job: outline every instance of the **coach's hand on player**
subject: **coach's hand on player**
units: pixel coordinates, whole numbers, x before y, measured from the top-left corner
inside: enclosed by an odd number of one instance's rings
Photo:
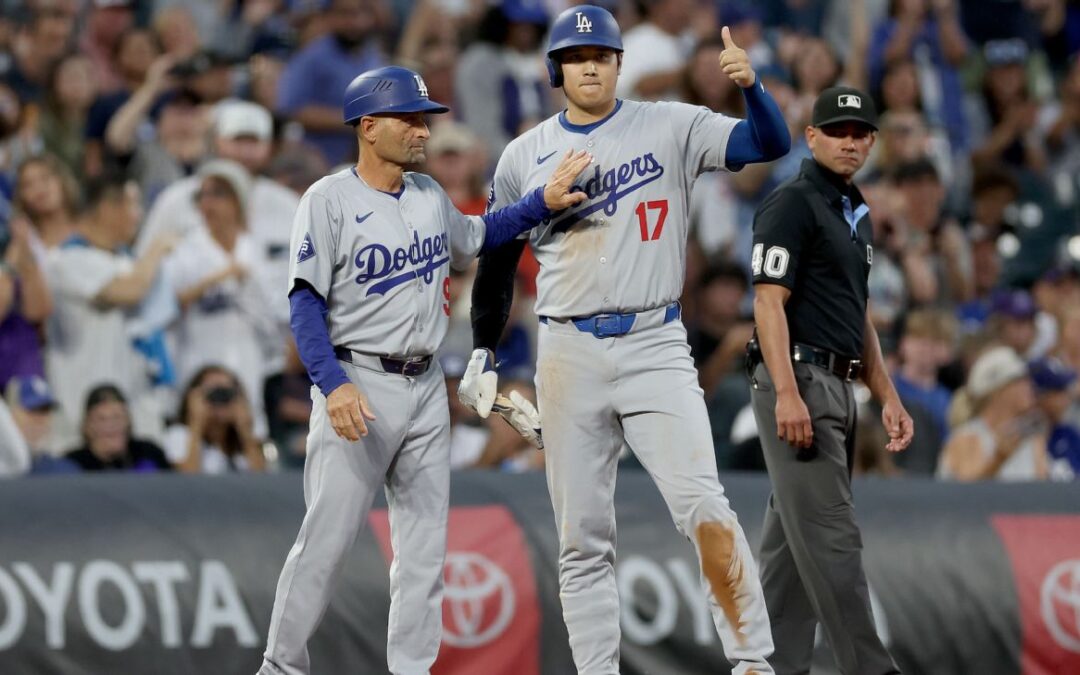
[[[882,421],[890,439],[885,448],[891,452],[899,452],[907,448],[912,439],[914,431],[913,420],[900,401],[899,397],[892,397],[883,403]]]
[[[569,192],[576,178],[593,160],[592,155],[585,151],[577,151],[569,150],[552,174],[544,188],[543,194],[546,207],[551,211],[559,211],[587,200],[587,196],[583,191]]]
[[[719,59],[721,68],[740,88],[747,88],[753,86],[756,81],[756,74],[751,65],[747,52],[736,45],[727,26],[723,26],[721,34],[724,46]]]
[[[357,441],[369,433],[365,419],[373,422],[376,418],[365,395],[360,392],[355,385],[350,382],[337,387],[327,398],[327,411],[334,429],[338,436],[348,441]]]
[[[810,416],[807,406],[797,391],[783,394],[778,393],[775,410],[777,425],[777,433],[779,438],[798,448],[809,448],[813,440],[813,430]]]

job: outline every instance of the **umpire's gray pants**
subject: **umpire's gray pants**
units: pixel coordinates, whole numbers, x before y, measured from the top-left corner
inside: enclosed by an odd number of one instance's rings
[[[777,675],[809,674],[817,622],[821,624],[843,675],[880,675],[900,673],[876,633],[861,559],[862,541],[855,521],[850,479],[856,409],[851,385],[823,369],[802,363],[794,364],[797,386],[811,416],[814,435],[811,450],[801,452],[777,436],[775,411],[776,394],[764,363],[754,368],[753,409],[773,490],[766,512],[761,542],[760,563],[762,583],[770,618],[775,649],[770,661]]]
[[[369,435],[354,443],[338,437],[326,413],[326,398],[313,386],[313,405],[304,473],[304,491],[307,510],[296,541],[288,555],[278,583],[263,665],[258,675],[307,675],[310,671],[307,645],[329,604],[341,564],[366,521],[378,488],[386,489],[394,561],[390,568],[390,604],[387,652],[389,671],[395,675],[427,675],[441,643],[443,579],[449,487],[449,411],[443,375],[437,363],[422,375],[414,378],[374,371],[341,362],[351,381],[367,396],[376,420],[367,422]]]

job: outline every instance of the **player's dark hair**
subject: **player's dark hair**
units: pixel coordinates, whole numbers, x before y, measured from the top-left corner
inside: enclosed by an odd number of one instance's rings
[[[504,12],[497,6],[492,6],[484,13],[479,22],[476,31],[476,40],[496,45],[500,45],[504,43],[509,33],[509,22]]]

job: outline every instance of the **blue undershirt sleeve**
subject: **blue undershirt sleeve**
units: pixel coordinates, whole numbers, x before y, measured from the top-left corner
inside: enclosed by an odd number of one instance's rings
[[[538,225],[553,214],[546,207],[543,196],[544,187],[538,187],[523,198],[510,205],[491,213],[487,213],[482,216],[486,226],[485,236],[482,248],[485,251],[494,249],[514,239],[520,234]]]
[[[742,89],[746,105],[747,117],[736,124],[730,135],[726,149],[725,163],[730,169],[735,170],[748,163],[772,161],[787,154],[791,146],[791,140],[787,125],[776,102],[758,80],[753,86]]]
[[[298,282],[289,296],[290,302],[290,324],[300,358],[312,380],[326,396],[349,380],[336,358],[326,322],[328,310],[325,299],[309,285],[303,282]]]

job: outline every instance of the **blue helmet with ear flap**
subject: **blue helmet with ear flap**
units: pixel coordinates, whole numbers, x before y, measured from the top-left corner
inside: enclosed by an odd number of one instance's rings
[[[593,5],[578,5],[567,9],[556,18],[551,27],[546,55],[546,61],[550,85],[555,88],[561,87],[563,83],[561,68],[555,55],[558,51],[572,47],[583,46],[596,46],[609,48],[621,53],[623,49],[620,30],[615,17],[606,9]]]
[[[345,124],[354,125],[358,123],[361,117],[381,113],[413,113],[417,112],[446,113],[449,108],[428,98],[428,88],[419,74],[406,68],[395,66],[388,66],[363,72],[353,80],[345,90],[343,104],[343,116]]]

